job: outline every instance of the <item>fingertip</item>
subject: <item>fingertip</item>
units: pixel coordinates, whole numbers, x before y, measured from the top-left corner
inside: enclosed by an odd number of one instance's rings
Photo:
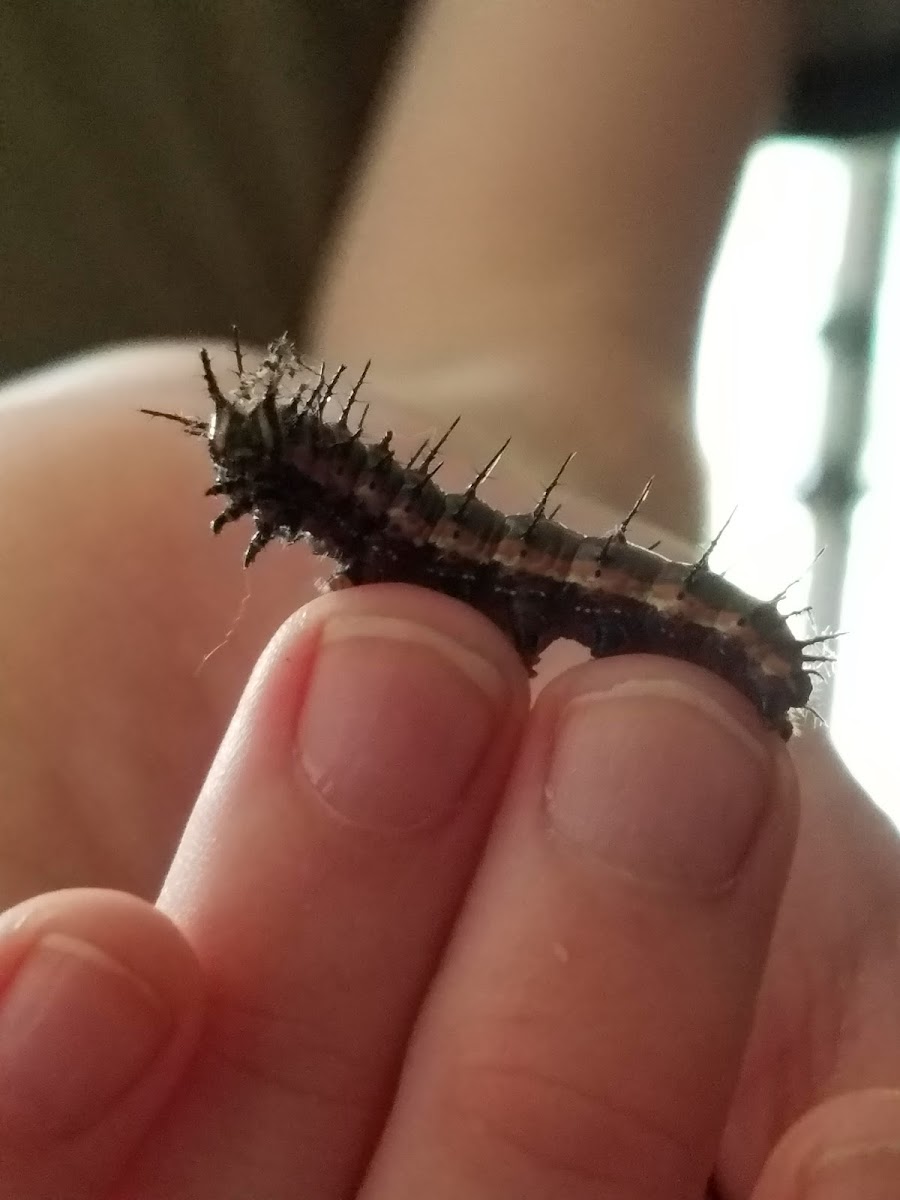
[[[714,674],[688,663],[653,656],[635,655],[596,661],[573,669],[550,684],[537,703],[536,729],[547,738],[546,799],[551,823],[564,835],[603,854],[609,864],[653,884],[710,895],[733,889],[763,841],[768,867],[756,884],[775,900],[792,852],[797,820],[797,789],[794,767],[779,737],[765,726],[749,702]]]
[[[494,623],[468,604],[430,589],[403,583],[375,583],[328,592],[315,598],[288,618],[269,645],[281,650],[298,636],[307,637],[313,632],[319,633],[335,620],[387,619],[407,623],[411,629],[430,630],[458,652],[458,660],[469,673],[476,672],[482,685],[491,671],[500,678],[498,682],[510,691],[526,694],[528,685],[527,673],[511,642]]]
[[[900,1194],[900,1089],[872,1088],[844,1094],[825,1101],[799,1119],[787,1132],[772,1152],[752,1193],[752,1200],[891,1200]]]
[[[384,736],[386,731],[350,721],[349,707],[388,714],[402,701],[406,709],[415,706],[413,681],[421,693],[418,711],[435,711],[438,700],[445,699],[447,737],[455,731],[454,715],[469,707],[446,687],[454,676],[479,703],[483,699],[492,710],[494,727],[515,725],[523,719],[529,703],[528,676],[510,641],[485,617],[467,605],[439,593],[410,585],[389,583],[347,588],[317,597],[292,614],[274,634],[255,666],[211,774],[213,792],[224,773],[232,779],[235,765],[261,779],[284,774],[287,761],[294,760],[298,740],[309,734],[313,706],[322,711],[317,730],[344,728],[340,738],[348,745]],[[361,748],[373,763],[377,745]]]
[[[178,930],[162,913],[136,897],[93,888],[55,892],[27,900],[5,913],[0,921],[0,1176],[6,1194],[45,1196],[51,1183],[74,1197],[87,1182],[100,1186],[128,1154],[177,1081],[197,1038],[203,1005],[198,963]]]
[[[578,664],[550,682],[545,689],[551,701],[557,703],[588,692],[615,691],[618,695],[640,691],[645,681],[659,681],[655,688],[659,693],[706,710],[736,735],[761,746],[760,753],[768,756],[782,739],[773,736],[773,729],[766,725],[757,709],[738,689],[712,671],[679,658],[653,654],[638,653],[615,655]]]
[[[173,921],[156,907],[133,894],[98,888],[73,888],[46,893],[21,902],[0,915],[0,996],[28,952],[40,941],[51,936],[81,942],[119,964],[123,970],[140,980],[175,1012],[186,1016],[202,1008],[203,990],[199,966],[191,948]]]

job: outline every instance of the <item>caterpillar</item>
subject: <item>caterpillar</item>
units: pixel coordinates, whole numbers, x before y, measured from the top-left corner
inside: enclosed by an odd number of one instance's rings
[[[148,409],[141,412],[179,422],[188,434],[206,439],[215,477],[206,494],[225,498],[225,507],[212,523],[213,533],[247,515],[256,526],[244,556],[247,566],[272,539],[302,543],[337,563],[328,589],[374,582],[405,582],[436,590],[473,606],[502,630],[532,674],[541,654],[558,638],[574,640],[596,657],[642,652],[681,658],[713,671],[749,699],[765,722],[787,741],[794,729],[793,716],[808,706],[816,664],[832,658],[807,652],[827,637],[797,638],[778,607],[784,593],[769,601],[757,601],[708,567],[720,533],[694,562],[679,562],[628,540],[627,531],[648,493],[649,483],[617,528],[598,536],[583,535],[558,522],[550,501],[569,459],[546,486],[531,513],[507,515],[485,503],[477,494],[509,443],[492,456],[463,493],[446,494],[435,481],[442,450],[458,419],[431,445],[427,441],[404,463],[395,455],[390,430],[377,442],[362,439],[368,405],[350,427],[368,367],[351,387],[334,420],[326,419],[344,368],[329,376],[306,365],[286,335],[272,343],[259,369],[247,370],[236,333],[237,386],[226,393],[220,388],[206,350],[201,351],[202,370],[214,411],[208,420]]]

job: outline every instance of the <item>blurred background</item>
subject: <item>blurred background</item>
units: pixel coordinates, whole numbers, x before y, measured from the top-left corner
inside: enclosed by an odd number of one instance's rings
[[[897,518],[900,513],[900,403],[900,225],[892,198],[897,194],[898,161],[892,140],[877,138],[849,142],[777,139],[761,144],[749,158],[708,295],[698,359],[696,398],[697,431],[709,470],[711,528],[718,528],[736,506],[737,512],[718,551],[716,566],[753,595],[774,596],[807,568],[782,605],[797,610],[812,602],[816,629],[847,631],[832,647],[838,659],[813,696],[847,765],[894,820],[900,822],[892,651],[895,586],[900,582],[900,567],[895,557]]]
[[[223,335],[236,319],[250,341],[303,325],[303,298],[312,294],[329,231],[397,47],[408,0],[265,0],[159,6],[152,0],[97,0],[75,5],[8,0],[0,8],[0,110],[4,115],[0,220],[0,375],[11,375],[96,346],[138,337]],[[893,201],[898,163],[889,136],[842,141],[842,135],[897,127],[896,48],[900,43],[900,5],[871,2],[871,26],[837,1],[820,6],[834,15],[798,76],[785,124],[807,136],[771,138],[750,155],[708,297],[697,368],[696,427],[711,475],[710,528],[738,510],[714,564],[755,595],[774,595],[800,574],[787,599],[791,609],[813,602],[818,629],[845,628],[836,671],[829,672],[815,699],[850,767],[881,805],[900,821],[891,652],[895,563],[893,516],[900,511],[895,458],[900,441],[900,341],[900,234]]]

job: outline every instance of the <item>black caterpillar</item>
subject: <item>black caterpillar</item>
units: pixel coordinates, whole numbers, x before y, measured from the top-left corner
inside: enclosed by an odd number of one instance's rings
[[[529,514],[506,515],[481,501],[476,492],[499,460],[507,441],[461,494],[446,494],[435,482],[439,454],[457,421],[431,446],[427,442],[404,464],[394,456],[391,431],[375,444],[362,440],[366,407],[354,429],[349,424],[366,372],[354,384],[332,422],[325,416],[344,368],[329,377],[306,366],[286,336],[273,343],[259,370],[246,370],[238,339],[234,339],[239,383],[227,395],[220,389],[205,349],[200,356],[214,412],[208,421],[148,409],[143,412],[180,422],[190,435],[206,437],[216,479],[208,494],[226,497],[226,506],[211,524],[214,532],[248,514],[256,526],[244,557],[247,566],[272,539],[305,543],[338,564],[328,588],[386,581],[405,582],[431,588],[465,602],[492,620],[513,642],[524,663],[532,670],[544,650],[558,638],[574,639],[596,657],[639,652],[673,656],[708,668],[740,690],[785,740],[792,734],[791,712],[808,707],[815,664],[832,659],[806,650],[827,638],[797,639],[774,601],[758,602],[708,568],[717,538],[694,563],[679,563],[628,541],[625,535],[650,486],[617,528],[601,536],[584,536],[558,523],[548,505],[565,463]]]

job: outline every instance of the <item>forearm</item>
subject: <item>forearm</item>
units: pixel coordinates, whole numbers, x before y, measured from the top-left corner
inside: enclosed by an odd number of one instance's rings
[[[464,412],[467,424],[514,436],[521,460],[543,469],[574,447],[581,450],[569,478],[583,490],[618,504],[629,503],[649,473],[658,476],[655,516],[677,532],[692,537],[699,526],[702,487],[690,424],[691,359],[704,283],[737,172],[748,144],[773,122],[780,99],[788,35],[784,0],[735,5],[713,0],[625,0],[500,3],[436,0],[424,9],[333,252],[312,341],[332,357],[374,359],[378,380],[401,398],[443,412]]]

